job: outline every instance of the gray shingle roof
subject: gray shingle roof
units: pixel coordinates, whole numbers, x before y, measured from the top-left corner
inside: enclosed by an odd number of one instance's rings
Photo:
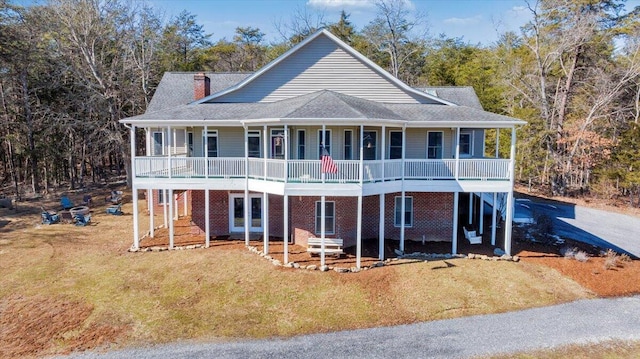
[[[214,125],[216,121],[231,121],[239,125],[240,121],[253,120],[269,120],[289,122],[304,119],[312,121],[355,119],[361,122],[372,120],[405,121],[409,123],[419,123],[441,125],[458,123],[471,125],[481,123],[485,125],[489,123],[497,125],[520,124],[525,122],[512,118],[465,106],[453,106],[434,104],[385,104],[350,96],[328,90],[324,90],[280,101],[265,103],[212,103],[190,104],[174,107],[129,118],[125,122],[136,123],[169,121],[186,125],[202,124],[206,121]]]
[[[475,91],[472,86],[442,86],[440,87],[432,87],[418,88],[416,89],[438,97],[450,102],[460,105],[482,110],[483,108]]]
[[[198,72],[166,72],[163,76],[152,98],[146,111],[153,112],[187,104],[194,101],[194,75]],[[210,79],[210,86],[212,94],[228,88],[247,78],[252,73],[205,73]]]

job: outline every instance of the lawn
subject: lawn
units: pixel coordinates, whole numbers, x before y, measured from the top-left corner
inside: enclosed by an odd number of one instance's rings
[[[24,204],[18,213],[0,208],[0,286],[0,357],[41,356],[99,347],[110,348],[189,339],[215,341],[243,338],[284,337],[301,334],[390,325],[505,311],[555,304],[593,296],[592,292],[547,266],[528,262],[499,262],[461,259],[430,261],[395,261],[384,267],[348,274],[302,270],[274,266],[268,261],[250,252],[240,243],[220,242],[207,249],[136,253],[127,252],[132,242],[132,203],[123,205],[124,217],[104,214],[104,206],[94,206],[91,226],[77,227],[69,224],[41,225],[38,210],[40,203]],[[142,233],[148,224],[146,218],[140,222]]]

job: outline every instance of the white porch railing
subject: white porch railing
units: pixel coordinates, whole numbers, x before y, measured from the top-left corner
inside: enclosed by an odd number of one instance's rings
[[[245,166],[248,160],[248,177],[283,182],[313,183],[322,181],[321,165],[320,160],[282,160],[274,159],[233,157],[229,158],[209,158],[205,167],[206,157],[136,157],[134,161],[135,176],[143,178],[243,178],[246,174]],[[384,160],[363,161],[363,182],[367,183],[374,182],[399,180],[403,178],[410,180],[432,179],[437,180],[452,180],[456,178],[456,164],[458,164],[458,180],[509,180],[509,159],[462,159],[458,161],[451,159],[408,159],[402,160]],[[325,182],[334,183],[356,183],[360,181],[359,172],[360,160],[334,160],[339,170],[334,174],[325,174]]]

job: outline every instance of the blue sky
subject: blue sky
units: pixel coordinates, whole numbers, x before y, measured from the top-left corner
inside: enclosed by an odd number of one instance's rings
[[[148,0],[147,2],[158,9],[163,9],[167,18],[178,14],[184,9],[196,15],[198,22],[203,25],[207,33],[213,33],[212,41],[225,37],[231,41],[236,27],[259,27],[269,41],[280,39],[274,24],[278,22],[288,22],[296,10],[323,13],[325,22],[334,22],[338,20],[340,11],[344,9],[347,13],[351,14],[350,19],[359,31],[375,17],[375,7],[372,0],[235,0],[231,1],[213,0]],[[429,33],[434,36],[444,32],[448,37],[462,37],[464,42],[490,44],[498,40],[498,34],[507,31],[516,31],[531,18],[523,0],[404,0],[415,10],[426,14]],[[640,0],[628,0],[625,8],[630,9],[640,4]]]

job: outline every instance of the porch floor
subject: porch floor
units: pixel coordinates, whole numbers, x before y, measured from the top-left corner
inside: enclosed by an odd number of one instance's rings
[[[199,228],[192,224],[190,216],[183,216],[174,222],[174,246],[204,245],[204,236]],[[493,255],[493,249],[497,247],[503,248],[503,236],[504,230],[499,228],[497,234],[496,246],[490,246],[490,228],[485,231],[482,244],[471,245],[464,238],[464,234],[461,226],[458,237],[458,253],[464,254],[471,253],[478,254]],[[442,254],[451,253],[451,242],[427,242],[423,245],[421,241],[405,240],[405,253],[419,252],[424,253],[437,253]],[[306,251],[306,247],[290,243],[288,247],[289,255],[289,262],[295,262],[302,266],[315,265],[320,266],[320,256],[311,254]],[[210,249],[217,250],[240,250],[245,249],[244,234],[234,236],[226,236],[212,237],[210,241]],[[378,238],[368,238],[362,240],[361,267],[371,266],[378,261]],[[327,255],[325,259],[326,266],[348,268],[356,266],[356,246],[344,248],[345,254],[339,257]],[[154,238],[146,237],[140,241],[140,248],[161,247],[167,247],[169,242],[169,233],[167,228],[158,228],[154,234]],[[269,244],[269,255],[274,258],[283,262],[284,254],[284,245],[281,237],[271,237]],[[385,259],[398,257],[394,250],[399,248],[399,240],[385,239]],[[263,250],[262,235],[252,235],[250,245]]]

